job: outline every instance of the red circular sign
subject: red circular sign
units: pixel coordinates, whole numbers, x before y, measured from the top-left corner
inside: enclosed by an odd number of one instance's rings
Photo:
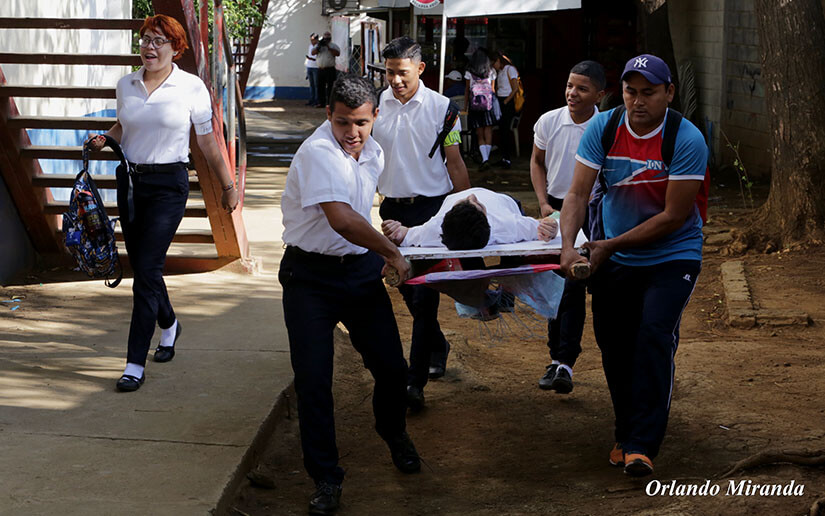
[[[441,0],[409,0],[412,5],[421,9],[429,9],[433,8],[437,6],[441,3]]]

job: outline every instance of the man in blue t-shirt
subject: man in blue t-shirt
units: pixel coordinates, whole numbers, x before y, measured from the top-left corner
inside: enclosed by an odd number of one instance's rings
[[[589,261],[574,250],[571,235],[576,235],[584,222],[591,190],[598,176],[606,188],[602,208],[605,239],[586,243],[591,270],[592,308],[595,337],[603,355],[603,365],[615,413],[615,443],[609,457],[610,464],[624,466],[624,472],[634,477],[653,473],[653,459],[657,454],[665,433],[669,412],[680,320],[702,266],[702,221],[696,199],[706,173],[707,149],[702,133],[686,119],[680,122],[669,168],[662,156],[662,139],[670,102],[676,93],[668,66],[658,57],[644,54],[629,60],[622,75],[625,113],[620,120],[611,149],[603,148],[602,135],[613,112],[598,113],[588,126],[579,145],[572,185],[565,199],[561,217],[562,246],[560,267],[567,274],[574,263]]]

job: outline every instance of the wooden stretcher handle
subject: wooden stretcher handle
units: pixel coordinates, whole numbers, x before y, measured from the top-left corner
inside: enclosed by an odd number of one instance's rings
[[[591,272],[591,267],[589,263],[574,263],[570,269],[570,273],[573,278],[577,280],[581,280],[586,279],[590,276]]]
[[[403,283],[397,269],[393,267],[388,265],[386,271],[385,277],[385,281],[389,286],[394,287],[399,287]],[[408,258],[406,260],[408,264],[410,264],[410,275],[412,278],[413,274],[412,264]]]
[[[397,269],[391,266],[388,266],[386,272],[385,277],[385,281],[389,286],[393,287],[397,287],[401,285],[401,279]]]

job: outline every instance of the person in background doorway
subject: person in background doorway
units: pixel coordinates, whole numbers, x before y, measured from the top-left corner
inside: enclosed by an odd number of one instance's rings
[[[499,52],[494,52],[491,57],[493,67],[496,72],[496,94],[501,110],[501,117],[498,123],[499,131],[499,144],[502,156],[499,164],[502,168],[509,169],[511,165],[511,148],[513,144],[513,136],[510,125],[516,114],[514,97],[518,89],[519,79],[519,72],[507,56]]]
[[[318,42],[314,49],[311,50],[310,54],[316,57],[316,63],[318,67],[319,85],[318,89],[319,101],[317,107],[326,107],[332,86],[336,78],[336,72],[335,63],[336,59],[340,54],[340,48],[332,42],[331,34],[328,30]]]
[[[307,79],[310,86],[310,97],[306,105],[314,107],[319,104],[318,85],[319,76],[318,78],[319,71],[316,60],[317,58],[312,53],[319,41],[318,34],[313,32],[310,36],[310,43],[305,56],[305,64],[307,75]]]
[[[478,145],[482,160],[480,170],[485,170],[490,167],[489,160],[492,144],[492,127],[498,122],[499,116],[496,112],[497,102],[495,95],[496,72],[491,65],[489,58],[485,49],[479,48],[473,54],[465,75],[466,84],[465,89],[465,107],[468,113],[468,121],[470,128],[476,131]]]

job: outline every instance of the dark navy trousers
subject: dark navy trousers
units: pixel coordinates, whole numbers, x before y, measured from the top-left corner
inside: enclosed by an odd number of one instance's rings
[[[361,354],[364,364],[375,380],[372,402],[377,432],[385,440],[396,437],[406,429],[406,376],[407,368],[391,303],[380,274],[384,261],[373,252],[341,258],[303,252],[295,247],[288,247],[281,261],[279,279],[283,289],[284,316],[289,338],[291,362],[294,373],[302,448],[306,470],[316,483],[323,481],[340,484],[345,473],[338,463],[339,456],[336,444],[332,388],[334,347],[333,331],[338,322],[342,322],[349,332],[353,347]]]
[[[565,278],[565,284],[556,319],[548,320],[548,339],[547,343],[551,358],[569,366],[573,367],[582,350],[581,343],[586,314],[586,292],[587,282]],[[556,198],[548,194],[548,203],[556,210],[561,210],[563,206],[563,199]],[[589,225],[586,217],[583,228],[587,235]]]
[[[133,275],[133,305],[128,343],[127,362],[144,366],[149,351],[156,324],[163,328],[168,328],[175,322],[176,317],[170,301],[162,274],[168,249],[183,217],[189,190],[188,170],[181,164],[173,172],[133,174],[133,201],[134,213],[132,222],[128,221],[129,208],[127,200],[128,178],[120,165],[117,170],[117,200],[126,249]]]
[[[602,354],[602,362],[613,405],[615,417],[615,440],[622,445],[625,453],[642,453],[652,458],[657,455],[665,434],[669,413],[675,368],[674,359],[678,344],[681,316],[689,300],[701,268],[701,262],[694,260],[675,260],[651,266],[625,266],[608,259],[591,278],[592,308],[595,337]]]
[[[413,318],[413,324],[410,355],[410,363],[407,384],[422,388],[427,384],[431,352],[445,353],[447,344],[437,319],[440,296],[439,292],[424,286],[401,285],[399,289]],[[386,197],[381,204],[379,212],[382,220],[395,220],[407,227],[417,226],[426,222],[439,211],[446,195],[435,197],[416,197],[414,202],[410,203],[399,202]]]

